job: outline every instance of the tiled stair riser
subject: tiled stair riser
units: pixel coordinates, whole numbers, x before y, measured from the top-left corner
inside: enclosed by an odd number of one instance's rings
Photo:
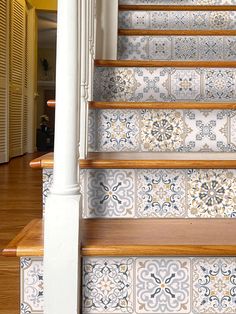
[[[82,313],[136,313],[165,314],[187,313],[191,314],[212,313],[236,313],[236,258],[204,257],[133,257],[111,258],[83,258],[83,272]],[[43,314],[43,261],[39,258],[21,258],[21,285],[22,289],[21,302],[21,314]]]
[[[224,102],[236,100],[236,69],[230,68],[224,69],[208,68],[210,69],[194,68],[161,68],[119,67],[114,68],[106,67],[100,67],[95,70],[94,101],[151,101],[149,102],[160,101],[172,102],[184,100],[204,102],[205,101],[219,101]]]
[[[236,60],[236,37],[208,36],[135,36],[119,36],[118,45],[118,59],[125,60],[198,60]]]
[[[236,199],[235,195],[236,187],[236,170],[195,170],[189,169],[185,170],[163,169],[90,169],[81,171],[81,183],[82,195],[84,195],[83,204],[84,211],[83,218],[236,218]],[[44,182],[43,186],[44,200],[45,202],[53,179],[52,170],[44,170],[43,178]]]
[[[232,110],[171,110],[139,109],[135,110],[127,109],[106,109],[100,110],[90,110],[89,133],[89,151],[114,152],[124,151],[147,152],[213,152],[236,152],[236,111]]]
[[[191,30],[200,29],[204,30],[215,29],[236,29],[236,11],[119,11],[119,29],[154,29],[179,30],[186,29]]]
[[[236,4],[236,0],[119,0],[119,4],[130,5],[160,5],[158,4],[165,5],[191,5],[234,5]]]

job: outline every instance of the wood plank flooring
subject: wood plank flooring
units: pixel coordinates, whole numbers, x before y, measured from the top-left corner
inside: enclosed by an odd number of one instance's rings
[[[29,162],[33,159],[43,154],[41,153],[37,153],[35,154],[28,154],[22,157],[12,159],[8,164],[0,165],[0,314],[19,314],[19,259],[12,258],[8,258],[1,256],[1,252],[5,245],[27,224],[33,219],[41,217],[42,210],[41,193],[41,171],[29,168]]]

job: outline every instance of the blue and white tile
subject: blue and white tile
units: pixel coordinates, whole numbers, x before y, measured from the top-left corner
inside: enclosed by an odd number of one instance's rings
[[[235,195],[236,183],[236,170],[232,169],[205,170],[203,169],[199,170],[195,169],[196,170],[188,170],[188,181],[187,194],[189,207],[188,211],[188,216],[194,218],[231,218],[236,217],[236,199]]]
[[[97,113],[97,123],[96,121],[97,128],[95,132],[90,137],[96,138],[97,147],[102,148],[103,151],[124,151],[139,151],[139,115],[138,111],[132,110],[99,110]],[[97,133],[97,138],[95,137]]]
[[[21,299],[20,301],[21,305],[21,314],[36,314],[43,313],[43,306],[44,302],[43,295],[43,262],[41,258],[31,257],[32,258],[27,257],[21,258],[20,262],[21,266],[20,270],[21,286]]]
[[[159,29],[174,30],[181,30],[185,29],[190,30],[203,29],[225,30],[236,29],[236,15],[235,11],[172,11],[119,11],[119,29],[154,29],[161,30]]]
[[[135,171],[131,169],[127,170],[121,169],[119,170],[106,169],[102,170],[86,170],[86,184],[84,189],[85,193],[85,217],[88,218],[104,217],[111,218],[118,218],[125,217],[129,218],[135,216]]]
[[[190,313],[191,304],[190,301],[190,258],[136,258],[136,286],[135,290],[136,308],[136,313]]]
[[[187,216],[186,192],[186,172],[183,170],[164,170],[155,169],[155,171],[147,169],[137,171],[137,218],[175,218],[183,218]]]
[[[83,303],[82,313],[133,313],[134,309],[133,291],[134,285],[133,271],[134,269],[134,259],[130,258],[84,258],[83,263],[83,274],[82,278],[83,292],[82,291],[83,299]]]
[[[179,110],[142,110],[141,115],[140,140],[141,148],[140,146],[140,151],[177,151],[182,149],[184,143],[185,133],[185,126],[183,114],[183,111]]]
[[[165,37],[161,36],[119,36],[118,47],[118,58],[122,60],[196,60],[236,60],[236,37],[232,36],[227,37],[211,36],[169,36]]]
[[[200,100],[202,95],[201,86],[202,77],[201,76],[201,71],[197,69],[172,69],[172,72],[170,76],[170,89],[171,99],[172,101],[187,100]]]
[[[99,101],[148,101],[152,102],[157,101],[177,101],[181,100],[196,101],[215,101],[232,102],[236,100],[236,82],[235,78],[236,70],[232,68],[225,69],[225,68],[220,69],[212,68],[208,69],[166,68],[105,68],[97,68],[95,74],[95,81],[94,100]]]
[[[206,100],[214,101],[215,100],[230,101],[235,99],[236,97],[236,90],[235,86],[236,82],[235,77],[235,70],[231,69],[207,69],[209,70],[204,70],[204,95]]]
[[[236,218],[236,199],[235,195],[236,185],[236,170],[231,169],[225,170],[217,169],[199,170],[188,169],[184,170],[152,169],[119,169],[89,170],[83,170],[83,175],[81,178],[81,185],[83,193],[83,218],[172,218]]]
[[[228,115],[230,115],[231,111],[207,110],[191,110],[184,113],[187,132],[186,133],[185,142],[184,146],[185,150],[192,151],[210,151],[214,152],[221,151],[226,151],[230,150],[228,145],[230,138],[230,132],[234,133],[236,130],[230,130],[228,127],[226,132],[225,127],[228,122]],[[232,151],[236,151],[236,147],[231,147]]]
[[[209,314],[236,313],[236,257],[230,257],[128,257],[116,258],[88,257],[83,259],[82,290],[82,314],[95,313],[134,313],[151,314],[202,313]],[[22,302],[21,307],[21,314],[43,314],[43,263],[42,258],[25,258],[31,261],[30,269],[34,269],[34,276],[40,279],[40,288],[34,284],[32,293],[32,284],[28,284],[32,279],[32,273],[25,271],[24,277],[21,277],[21,288],[22,300],[30,302]],[[32,306],[32,295],[40,293],[40,308],[35,308],[34,303]]]
[[[236,313],[236,258],[197,258],[193,260],[193,309],[194,313]]]

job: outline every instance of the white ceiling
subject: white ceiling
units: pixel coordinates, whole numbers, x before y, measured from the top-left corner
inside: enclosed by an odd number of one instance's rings
[[[39,48],[55,48],[56,46],[56,40],[57,20],[57,13],[39,12],[38,15],[38,42]]]

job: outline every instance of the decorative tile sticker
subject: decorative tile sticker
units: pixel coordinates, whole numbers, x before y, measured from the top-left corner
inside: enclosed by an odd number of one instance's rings
[[[235,195],[236,183],[235,170],[222,170],[220,169],[216,171],[212,170],[198,170],[188,170],[188,193],[189,215],[193,217],[205,218],[212,217],[210,218],[232,217],[236,217],[236,199]]]
[[[136,303],[136,313],[190,313],[190,259],[186,258],[147,258],[136,258],[136,287],[135,291]]]
[[[25,258],[21,258],[20,262],[21,264],[21,314],[26,314],[43,313],[43,262],[41,258],[32,257],[32,258],[27,257]]]
[[[231,37],[223,36],[224,37],[216,36],[140,36],[119,36],[118,43],[118,58],[122,60],[194,60],[236,60],[236,37],[232,36]]]
[[[197,258],[193,260],[193,309],[195,313],[236,313],[236,258]]]
[[[224,30],[236,29],[236,11],[173,11],[119,11],[119,29],[154,29],[161,30],[159,29],[174,30],[181,30],[185,29],[190,30],[194,30],[198,29],[205,30],[213,29]]]
[[[83,199],[83,217],[86,218],[236,218],[236,198],[235,194],[236,186],[236,169],[230,169],[224,170],[218,169],[210,170],[198,169],[140,169],[90,169],[82,171],[81,180],[81,184]],[[52,174],[51,170],[44,170],[50,179],[50,183],[45,185],[44,189],[48,188],[52,181]]]
[[[118,258],[114,259],[108,258],[96,258],[98,259],[85,258],[83,262],[83,313],[132,313],[134,304],[133,301],[133,273],[134,263],[133,259],[123,258]]]
[[[151,152],[155,151],[164,152],[168,151],[187,152],[197,152],[201,151],[210,152],[232,152],[236,151],[236,114],[234,110],[169,110],[147,109],[135,109],[131,110],[125,109],[118,109],[114,110],[106,109],[94,110],[92,115],[94,120],[93,124],[98,126],[97,131],[91,128],[89,138],[93,138],[93,143],[89,143],[90,151],[112,152],[125,151]],[[179,76],[177,71],[172,83],[175,87],[172,93],[178,96],[184,93],[195,93],[199,92],[194,88],[194,76],[190,71],[183,80]]]
[[[132,257],[112,258],[88,257],[83,259],[82,288],[82,313],[109,313],[128,313],[157,314],[170,313],[207,314],[236,313],[236,257],[229,257],[183,257]],[[34,313],[43,314],[43,263],[42,258],[21,258],[22,262],[30,263],[30,267],[34,270],[32,280],[32,273],[22,270],[21,285],[21,314],[29,314]],[[40,293],[40,307],[36,308],[32,300]],[[40,278],[40,288],[34,283],[39,280],[35,278]]]
[[[138,202],[137,209],[137,217],[144,218],[150,218],[161,217],[165,218],[172,217],[182,218],[186,217],[187,213],[186,194],[186,175],[184,170],[162,170],[156,169],[155,171],[148,169],[144,169],[141,171],[137,171],[137,198]]]
[[[236,82],[235,80],[236,70],[229,68],[215,69],[217,68],[208,69],[194,68],[196,69],[181,68],[121,68],[114,68],[100,67],[95,70],[94,93],[94,100],[99,101],[148,101],[152,102],[157,101],[163,101],[172,102],[181,100],[196,101],[218,101],[227,102],[236,100]]]
[[[134,170],[119,170],[106,169],[101,171],[93,170],[86,170],[86,177],[87,183],[86,188],[86,197],[85,208],[86,214],[90,217],[112,217],[114,216],[119,217],[123,216],[128,217],[134,217],[135,205],[135,194],[134,177],[135,175]]]

